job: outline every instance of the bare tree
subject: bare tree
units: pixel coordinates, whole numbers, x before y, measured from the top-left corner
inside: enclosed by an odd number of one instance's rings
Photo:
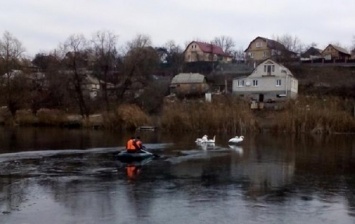
[[[232,50],[231,53],[233,55],[234,61],[239,62],[245,62],[246,60],[246,58],[245,53],[243,48],[241,48],[243,47],[239,48],[239,50]]]
[[[20,106],[20,101],[23,97],[19,91],[21,88],[21,83],[19,80],[22,73],[21,71],[15,71],[21,69],[21,65],[22,55],[25,51],[25,49],[20,41],[10,33],[7,31],[5,31],[1,40],[0,41],[0,50],[1,84],[4,87],[0,89],[4,92],[2,93],[5,102],[12,115],[15,116],[16,112]]]
[[[142,48],[147,47],[152,45],[152,43],[151,38],[147,35],[142,34],[138,34],[133,40],[127,43],[128,51],[134,49],[138,48]]]
[[[118,99],[122,99],[128,89],[132,90],[130,95],[136,95],[138,90],[144,88],[147,84],[153,72],[157,67],[159,63],[159,57],[155,49],[149,45],[151,41],[149,37],[142,35],[138,35],[135,39],[127,43],[128,52],[125,54],[123,62],[123,76],[119,84],[119,88],[117,94]]]
[[[182,71],[184,60],[183,51],[180,46],[178,46],[173,40],[169,40],[171,41],[166,42],[164,46],[167,50],[168,54],[167,58],[167,62],[171,69],[171,73],[175,75],[176,74]]]
[[[352,44],[350,48],[351,54],[354,55],[355,55],[355,34],[352,38]]]
[[[89,56],[90,51],[88,48],[87,41],[83,35],[79,34],[74,34],[69,37],[64,43],[62,47],[63,49],[64,57],[62,61],[64,65],[65,73],[69,74],[70,87],[73,87],[76,98],[79,108],[81,115],[87,117],[89,114],[89,110],[86,101],[84,97],[84,90],[83,88],[85,79],[87,75],[87,71],[88,63],[90,63]]]
[[[219,36],[221,37],[216,37],[212,42],[213,44],[218,46],[222,48],[225,53],[231,53],[234,47],[235,47],[235,43],[231,37],[225,36]]]
[[[70,101],[71,95],[68,88],[69,80],[70,77],[64,71],[65,69],[61,63],[61,56],[57,50],[54,50],[48,53],[42,53],[36,54],[35,58],[32,61],[33,64],[39,67],[42,71],[38,75],[44,74],[45,76],[42,84],[38,83],[32,86],[31,103],[31,108],[34,113],[41,107],[48,108],[67,109],[70,105]]]
[[[288,34],[286,34],[282,36],[277,36],[275,40],[282,44],[283,44],[287,50],[296,53],[300,53],[304,51],[305,46],[297,36],[292,36]]]
[[[108,77],[110,72],[114,71],[115,69],[117,57],[117,52],[116,48],[117,42],[117,36],[111,32],[107,31],[99,31],[94,34],[92,41],[94,50],[96,66],[95,72],[96,70],[99,79],[103,80],[102,84],[103,92],[103,96],[105,103],[107,112],[110,108],[107,85],[109,79]]]

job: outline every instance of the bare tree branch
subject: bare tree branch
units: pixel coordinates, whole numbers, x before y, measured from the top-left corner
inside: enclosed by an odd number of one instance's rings
[[[235,46],[235,43],[231,37],[225,36],[219,36],[221,37],[217,37],[211,42],[214,44],[222,48],[225,53],[231,53],[231,52]]]

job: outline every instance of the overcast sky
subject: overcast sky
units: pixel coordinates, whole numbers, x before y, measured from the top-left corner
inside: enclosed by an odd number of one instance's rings
[[[27,55],[32,56],[39,52],[47,52],[56,48],[72,34],[84,34],[89,40],[93,33],[102,30],[107,30],[119,36],[118,43],[121,46],[141,33],[150,36],[154,46],[161,46],[172,39],[184,49],[185,43],[196,39],[208,42],[219,36],[229,36],[235,41],[237,50],[246,48],[251,40],[258,36],[270,38],[287,34],[298,38],[305,44],[317,43],[318,47],[322,49],[330,43],[339,43],[347,49],[352,45],[352,41],[355,34],[355,0],[231,0],[78,0],[3,0],[1,4],[0,25],[1,37],[6,30],[20,40],[26,49]]]

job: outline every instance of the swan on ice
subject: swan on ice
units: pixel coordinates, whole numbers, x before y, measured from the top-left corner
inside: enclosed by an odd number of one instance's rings
[[[213,137],[213,139],[208,139],[208,137],[209,136],[205,135],[201,138],[197,138],[195,142],[198,143],[215,143],[215,138],[216,136]]]
[[[243,141],[244,137],[245,136],[236,136],[230,139],[229,140],[228,142],[231,143],[238,143]]]
[[[206,135],[205,134],[202,138],[198,138],[194,141],[197,143],[202,143],[207,141],[208,140],[208,136]]]

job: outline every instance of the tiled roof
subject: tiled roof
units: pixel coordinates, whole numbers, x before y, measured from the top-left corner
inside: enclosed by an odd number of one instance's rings
[[[262,39],[267,44],[268,48],[278,50],[286,50],[286,47],[282,44],[277,41],[270,39],[258,36],[259,37],[257,37],[252,41],[250,43],[248,47],[245,51],[247,51],[249,48],[251,44],[252,43],[257,39]]]
[[[222,48],[216,45],[209,43],[202,42],[196,41],[194,41],[189,44],[190,45],[196,43],[199,47],[204,53],[212,53],[218,55],[226,56],[230,56],[230,55],[224,52]]]

